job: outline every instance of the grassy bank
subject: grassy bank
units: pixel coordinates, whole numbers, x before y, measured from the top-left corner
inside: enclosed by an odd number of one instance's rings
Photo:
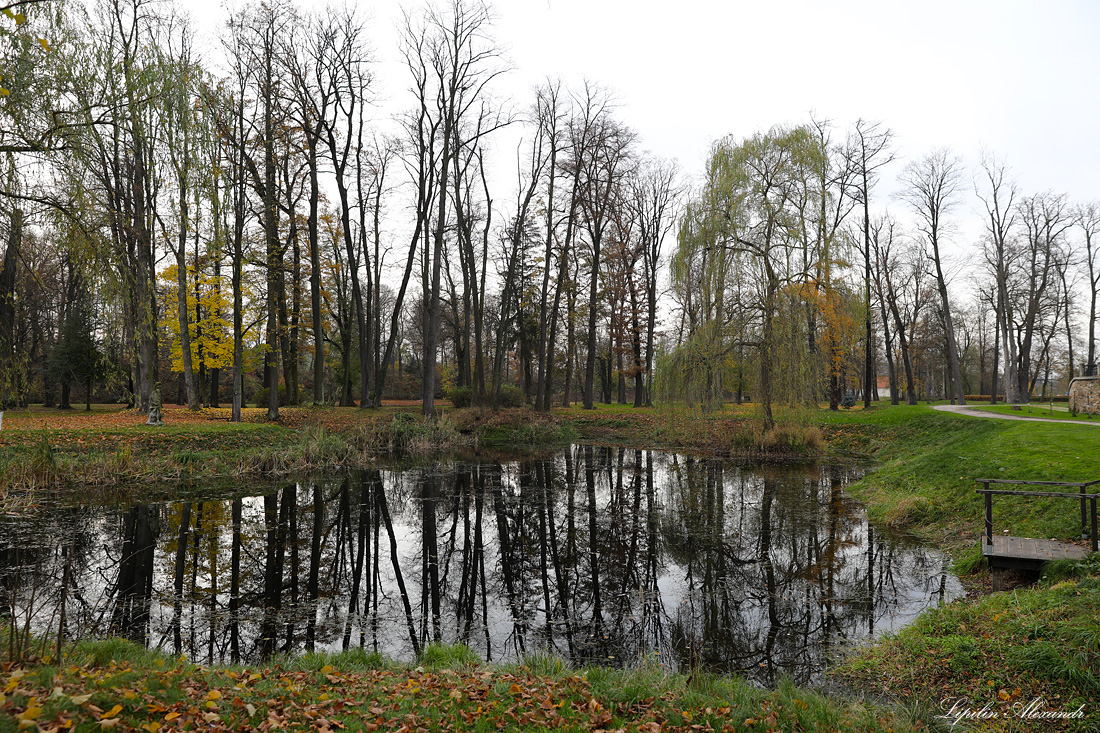
[[[492,410],[441,406],[437,421],[424,421],[413,404],[362,411],[352,408],[282,408],[279,422],[267,422],[262,409],[245,409],[242,423],[230,423],[228,409],[166,410],[164,427],[150,427],[142,414],[102,405],[90,412],[36,409],[6,413],[0,439],[0,488],[10,500],[43,490],[68,489],[97,493],[104,499],[122,499],[135,487],[146,493],[150,484],[164,483],[167,489],[184,479],[251,478],[307,473],[348,466],[370,466],[381,460],[408,457],[421,458],[455,453],[504,450],[532,453],[579,441],[647,448],[679,448],[738,458],[784,460],[813,458],[822,452],[821,431],[814,425],[786,422],[766,432],[748,410],[732,408],[713,414],[606,406],[592,412],[577,408],[557,409],[549,414],[528,409]]]
[[[1047,577],[1036,587],[958,601],[924,613],[915,623],[844,663],[834,674],[853,683],[900,698],[933,701],[968,701],[963,707],[975,710],[990,709],[997,717],[974,723],[973,730],[1007,731],[1056,730],[1097,730],[1100,726],[1100,623],[1096,615],[1100,605],[1100,560],[1095,556],[1087,562],[1062,562],[1048,566]],[[1023,718],[1021,709],[1037,699],[1042,701],[1041,710],[1083,713],[1083,720],[1050,721]]]
[[[977,539],[984,526],[982,497],[975,493],[977,478],[1064,481],[1086,481],[1100,478],[1100,429],[1082,425],[985,419],[934,411],[927,405],[886,407],[871,410],[821,414],[822,428],[832,452],[864,454],[874,459],[877,468],[860,481],[847,489],[865,504],[873,519],[917,535],[973,562],[978,548]],[[1009,497],[997,499],[994,506],[995,529],[1021,536],[1079,539],[1081,532],[1077,502],[1069,500]]]
[[[871,518],[917,535],[951,553],[971,590],[971,597],[929,611],[899,633],[865,649],[836,671],[842,678],[867,690],[936,705],[946,700],[957,709],[997,713],[989,719],[963,721],[969,729],[994,731],[1097,730],[1100,710],[1100,560],[1048,566],[1048,579],[1036,586],[987,596],[987,572],[981,567],[978,537],[984,527],[982,498],[975,491],[975,478],[1068,481],[1100,479],[1100,430],[1086,425],[983,419],[937,412],[924,405],[823,415],[823,428],[832,450],[862,452],[875,458],[878,467],[847,490],[867,505]],[[1077,502],[1071,500],[999,497],[994,506],[994,527],[1018,536],[1049,537],[1079,541],[1081,533]],[[1032,711],[1074,712],[1084,705],[1085,720],[1056,721],[1022,717],[1033,700],[1046,701]]]
[[[759,690],[735,678],[673,675],[661,670],[568,670],[555,658],[535,658],[520,666],[481,666],[466,647],[428,647],[417,666],[392,664],[376,654],[355,651],[332,656],[314,655],[251,667],[199,667],[119,640],[77,644],[59,664],[46,661],[27,666],[7,665],[0,678],[5,684],[0,704],[0,729],[77,730],[229,730],[308,729],[474,731],[524,730],[747,731],[895,732],[928,730],[925,712],[838,701],[783,684],[773,691]]]
[[[151,485],[161,485],[168,493],[182,480],[228,478],[254,480],[354,466],[371,466],[381,459],[416,458],[470,451],[565,444],[576,438],[568,424],[523,410],[502,411],[441,409],[438,421],[425,421],[412,407],[393,406],[374,410],[327,408],[283,408],[279,422],[264,421],[264,410],[248,409],[241,423],[230,423],[228,409],[207,409],[196,412],[173,409],[165,412],[166,426],[144,426],[145,417],[135,412],[101,408],[89,413],[39,409],[6,413],[0,439],[0,488],[11,508],[47,490],[77,491],[106,500],[124,499],[135,490],[148,494]]]

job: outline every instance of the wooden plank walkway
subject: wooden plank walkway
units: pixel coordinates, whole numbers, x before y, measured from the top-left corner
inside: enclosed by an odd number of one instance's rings
[[[1097,504],[1100,494],[1090,494],[1086,491],[1100,481],[1078,483],[1030,481],[1017,481],[998,479],[976,479],[986,487],[976,491],[984,495],[985,509],[985,531],[980,538],[983,554],[991,570],[994,592],[1002,590],[1004,570],[1039,570],[1047,562],[1065,559],[1081,559],[1089,554],[1089,549],[1072,543],[994,534],[992,505],[995,496],[1018,496],[1073,499],[1079,502],[1082,528],[1091,538],[1091,552],[1098,552]],[[1010,484],[1077,489],[1077,492],[991,489],[989,484]]]

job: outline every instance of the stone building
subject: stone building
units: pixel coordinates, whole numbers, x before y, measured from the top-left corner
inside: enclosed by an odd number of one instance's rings
[[[1069,390],[1069,406],[1071,411],[1080,414],[1100,414],[1100,376],[1075,377],[1071,382]]]

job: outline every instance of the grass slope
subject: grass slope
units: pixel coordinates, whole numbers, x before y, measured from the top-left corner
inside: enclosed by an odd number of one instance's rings
[[[974,723],[973,730],[1100,730],[1100,626],[1096,615],[1100,605],[1100,557],[1094,556],[1087,561],[1063,562],[1048,567],[1047,576],[1038,587],[960,601],[926,612],[912,625],[866,649],[833,672],[843,679],[902,698],[945,701],[968,700],[966,707],[976,710],[987,708],[997,713],[997,717]],[[1021,707],[1040,699],[1044,710],[1068,712],[1082,711],[1083,720],[1050,721],[1021,718]]]
[[[1080,425],[985,419],[935,411],[926,405],[889,407],[863,412],[828,414],[824,417],[826,437],[835,448],[855,449],[871,455],[878,464],[875,470],[847,489],[867,505],[872,518],[916,534],[954,552],[977,547],[977,539],[984,525],[982,497],[976,493],[978,478],[1065,481],[1087,481],[1100,478],[1100,430]],[[994,530],[1008,529],[1013,535],[1075,539],[1081,536],[1078,503],[1072,500],[1000,497],[994,503]]]

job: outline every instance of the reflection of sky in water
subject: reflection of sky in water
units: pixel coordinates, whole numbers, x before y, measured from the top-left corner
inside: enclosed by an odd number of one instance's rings
[[[527,651],[549,650],[575,660],[614,664],[659,663],[675,669],[698,664],[725,671],[743,670],[764,685],[785,673],[804,683],[821,670],[833,650],[903,626],[929,606],[963,592],[939,553],[869,527],[862,508],[840,492],[851,473],[838,468],[750,468],[673,454],[577,448],[546,461],[499,464],[450,463],[405,471],[366,472],[287,487],[273,495],[240,498],[239,603],[235,624],[229,611],[233,546],[232,499],[192,503],[187,531],[182,533],[184,504],[119,509],[56,509],[29,519],[5,518],[1,539],[5,601],[24,614],[33,591],[36,626],[55,625],[67,547],[75,547],[66,611],[70,636],[116,632],[171,651],[179,651],[199,661],[254,658],[264,647],[299,653],[312,635],[319,650],[365,645],[397,658],[412,658],[414,642],[464,640],[484,658],[513,659]],[[424,527],[435,526],[439,586],[427,586],[430,535]],[[353,614],[351,599],[357,569],[361,580],[358,594],[370,607]],[[406,616],[397,573],[405,583],[411,618]],[[268,572],[269,560],[283,572],[281,585]],[[315,539],[315,503],[319,498],[322,512]],[[438,596],[439,620],[431,618],[432,598]],[[481,552],[477,554],[477,514],[481,516]],[[425,513],[434,506],[435,523],[425,525]],[[310,574],[317,578],[316,599],[311,599]],[[393,566],[390,536],[396,545],[398,569]],[[183,595],[175,604],[176,581],[182,581]]]

